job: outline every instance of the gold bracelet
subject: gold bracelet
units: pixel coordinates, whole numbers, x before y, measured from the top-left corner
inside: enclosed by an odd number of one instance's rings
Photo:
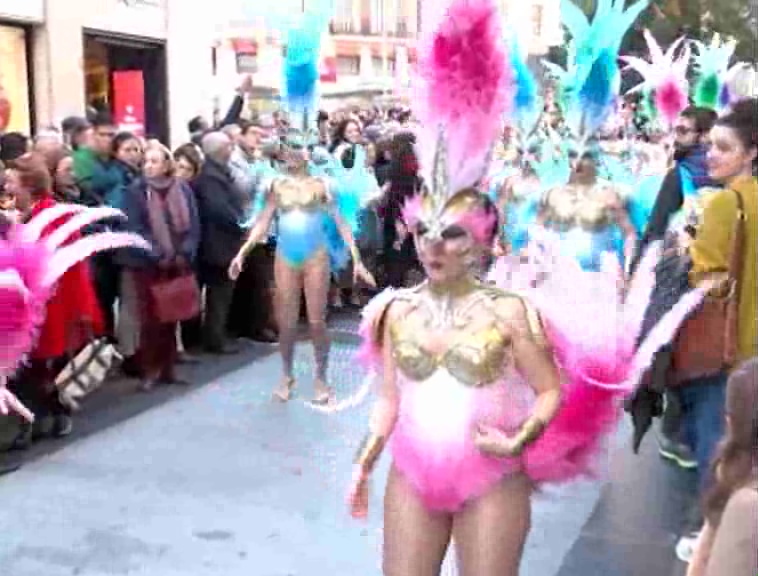
[[[361,262],[361,258],[359,250],[354,244],[350,248],[351,257],[353,261],[354,265],[356,265],[360,263]]]
[[[385,437],[373,433],[369,433],[362,442],[355,459],[355,463],[359,465],[366,474],[370,474],[373,470],[381,455],[385,445]]]
[[[520,456],[526,448],[540,437],[544,431],[546,425],[540,418],[532,417],[524,423],[519,432],[515,438],[515,443],[514,456]]]

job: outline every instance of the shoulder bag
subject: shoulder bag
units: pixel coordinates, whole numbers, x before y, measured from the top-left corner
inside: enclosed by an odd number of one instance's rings
[[[673,354],[673,385],[683,384],[690,380],[715,374],[729,369],[734,366],[738,355],[738,335],[739,301],[743,260],[743,251],[746,219],[743,200],[739,193],[734,190],[737,200],[737,215],[735,223],[727,278],[723,289],[719,289],[719,295],[708,294],[702,304],[683,324],[674,343]]]

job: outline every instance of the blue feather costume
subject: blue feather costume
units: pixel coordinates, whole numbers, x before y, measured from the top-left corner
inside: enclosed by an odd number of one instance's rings
[[[649,0],[641,0],[627,8],[625,0],[599,0],[591,22],[579,7],[570,0],[562,0],[561,11],[564,25],[572,37],[569,47],[567,67],[563,69],[551,63],[545,63],[547,69],[559,82],[565,121],[570,133],[568,145],[563,146],[564,152],[578,159],[588,155],[596,161],[598,173],[597,183],[587,188],[576,184],[558,184],[547,194],[541,211],[545,226],[557,232],[563,240],[563,246],[585,269],[596,270],[601,266],[603,253],[615,253],[623,264],[626,240],[616,220],[613,205],[608,199],[608,191],[624,204],[628,215],[637,230],[644,229],[654,201],[653,188],[656,194],[659,185],[654,178],[640,181],[616,159],[604,155],[595,142],[596,135],[612,114],[620,86],[620,72],[617,62],[622,39],[636,19],[649,4]],[[624,192],[633,189],[638,191],[639,195]],[[565,201],[561,200],[562,195],[567,195]]]

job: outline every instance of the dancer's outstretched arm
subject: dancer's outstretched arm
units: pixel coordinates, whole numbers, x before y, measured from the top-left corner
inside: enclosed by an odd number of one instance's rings
[[[243,269],[245,260],[247,256],[269,231],[272,221],[276,211],[276,206],[273,194],[269,194],[264,208],[243,245],[231,263],[229,269],[229,276],[232,280],[236,280]]]
[[[383,368],[383,375],[378,397],[372,410],[369,423],[369,431],[356,456],[356,465],[349,503],[352,516],[356,518],[364,518],[368,515],[369,481],[372,472],[382,453],[384,448],[392,433],[398,418],[400,398],[396,380],[396,369],[389,328],[394,320],[406,312],[402,304],[396,302],[387,310],[384,326],[382,330]]]

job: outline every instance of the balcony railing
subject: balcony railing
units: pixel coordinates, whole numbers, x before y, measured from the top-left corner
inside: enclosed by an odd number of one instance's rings
[[[369,21],[363,20],[359,26],[355,26],[352,22],[334,21],[330,23],[330,30],[331,34],[336,35],[373,36],[380,37],[385,36],[399,38],[410,38],[414,36],[413,32],[409,31],[407,22],[403,21],[398,21],[394,29],[389,29],[384,32],[374,29]]]

